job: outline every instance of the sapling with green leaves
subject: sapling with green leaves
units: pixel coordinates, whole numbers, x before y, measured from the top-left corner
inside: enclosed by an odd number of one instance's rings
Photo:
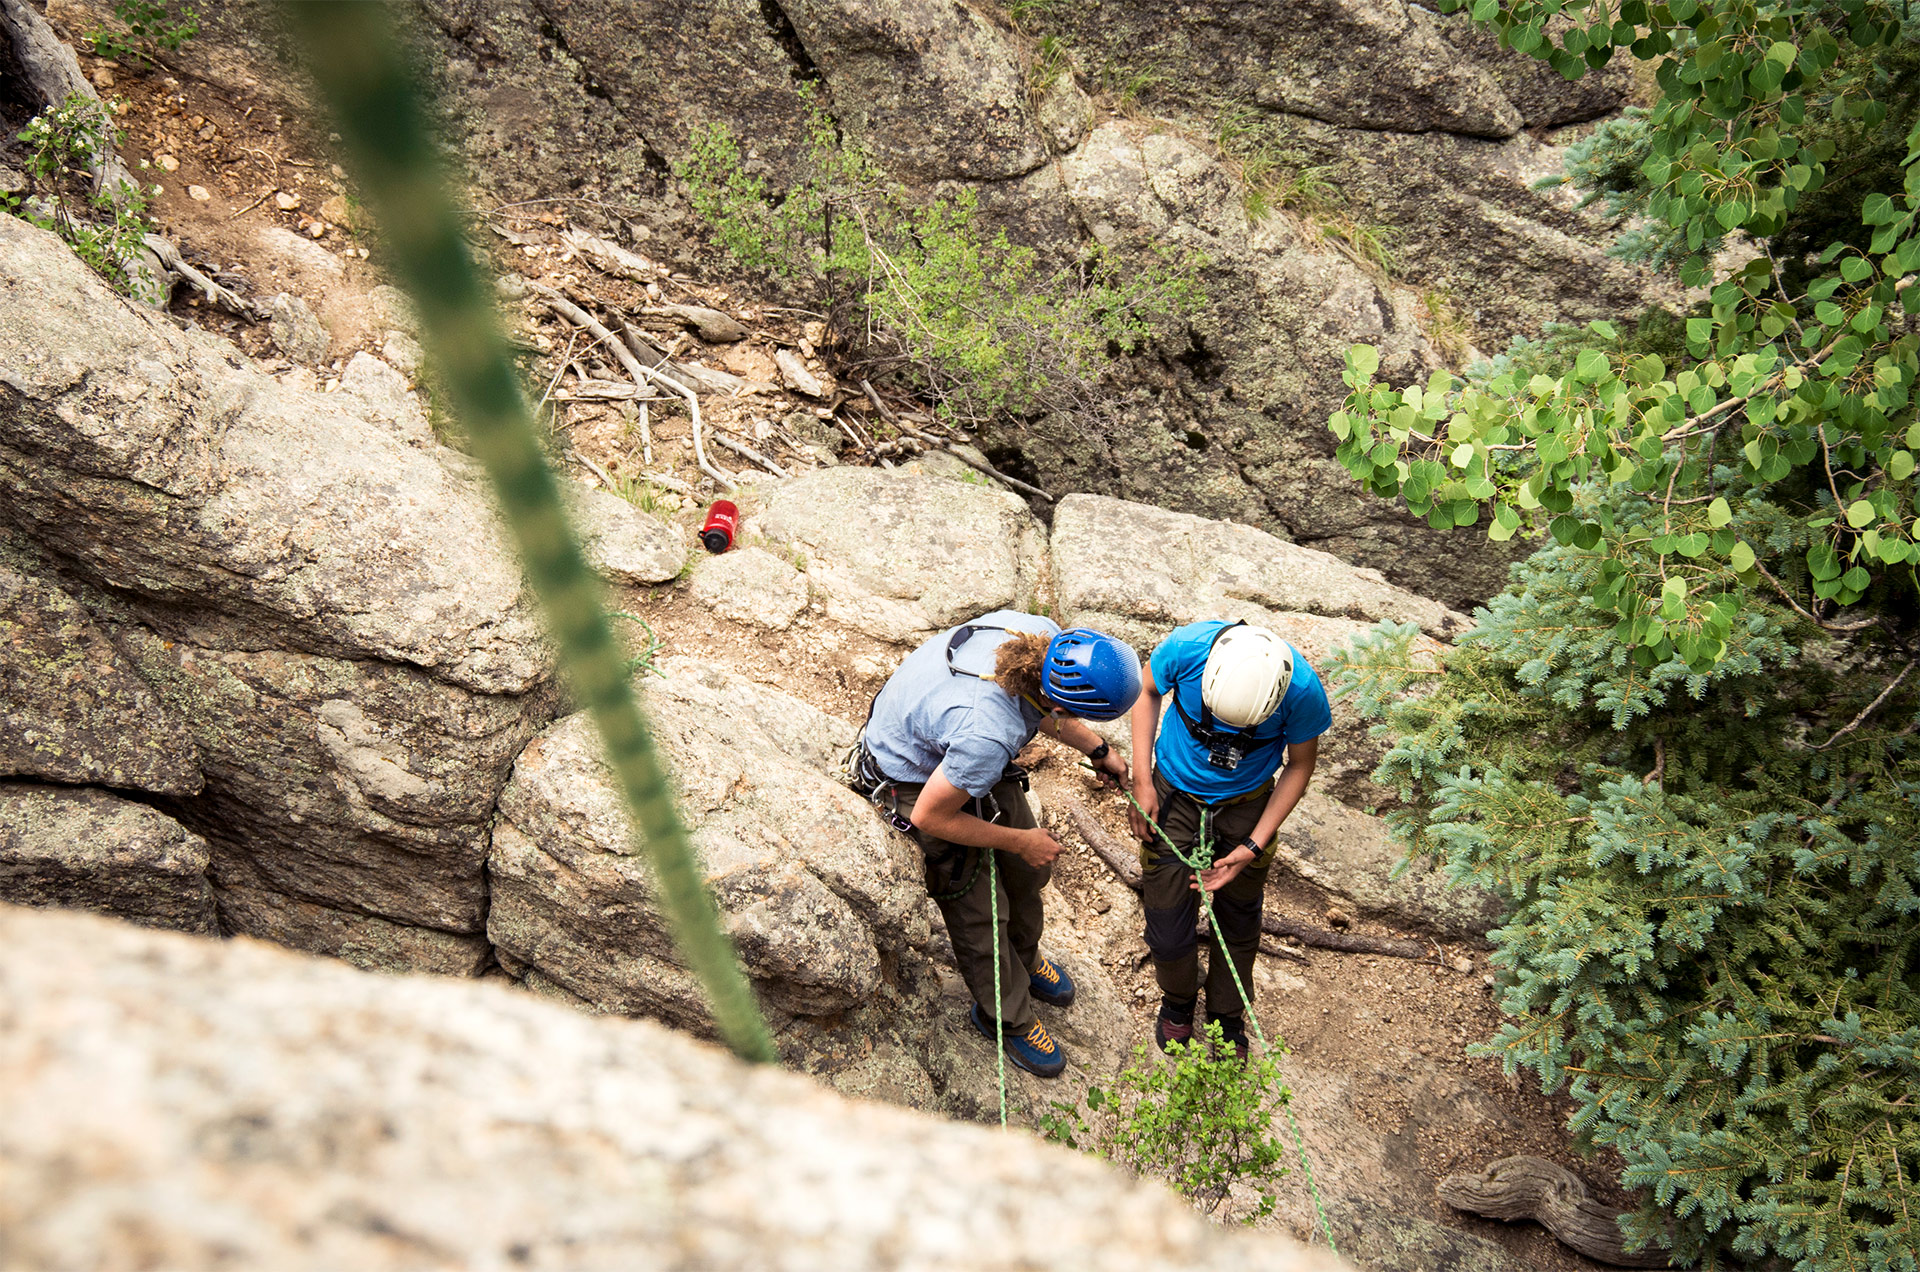
[[[122,180],[111,190],[97,188],[96,173],[108,170],[100,161],[125,141],[108,104],[76,93],[32,118],[18,136],[26,147],[23,164],[30,186],[20,193],[0,193],[0,211],[21,218],[60,236],[83,262],[122,291],[131,294],[152,290],[152,281],[142,260],[143,241],[151,227],[145,215],[150,194],[136,183]]]
[[[1146,261],[1124,261],[1094,246],[1069,266],[1046,266],[1036,252],[984,227],[973,192],[916,199],[859,145],[842,139],[832,117],[815,101],[810,107],[803,153],[789,184],[777,190],[747,162],[738,138],[720,124],[696,129],[688,156],[675,168],[717,244],[745,267],[818,284],[834,304],[851,306],[861,376],[899,375],[948,421],[971,427],[995,416],[1063,412],[1092,425],[1112,409],[1102,385],[1119,353],[1131,352],[1205,302],[1198,281],[1201,258],[1168,250]]]
[[[1081,1102],[1056,1101],[1038,1125],[1043,1137],[1105,1157],[1140,1176],[1164,1180],[1206,1213],[1218,1213],[1237,1185],[1251,1190],[1254,1201],[1243,1221],[1250,1223],[1270,1215],[1276,1204],[1275,1186],[1285,1176],[1284,1147],[1272,1128],[1273,1100],[1284,1104],[1292,1095],[1281,1083],[1270,1053],[1242,1062],[1215,1020],[1189,1043],[1171,1043],[1164,1058],[1142,1045],[1115,1077],[1111,1087],[1090,1086]]]

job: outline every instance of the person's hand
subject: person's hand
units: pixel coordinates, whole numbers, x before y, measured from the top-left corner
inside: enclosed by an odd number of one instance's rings
[[[1243,844],[1211,867],[1200,872],[1200,880],[1209,892],[1217,892],[1228,884],[1255,860],[1255,854]],[[1197,890],[1199,883],[1189,885]]]
[[[1139,808],[1129,807],[1128,815],[1129,827],[1136,838],[1144,842],[1155,838],[1155,821],[1159,808],[1159,799],[1150,782],[1143,781],[1135,784],[1134,796]]]
[[[1117,750],[1111,750],[1095,764],[1096,774],[1112,778],[1118,787],[1124,789],[1130,778],[1130,766]]]
[[[1020,841],[1011,850],[1027,865],[1041,869],[1051,864],[1063,850],[1063,846],[1045,829],[1034,828],[1020,831]]]

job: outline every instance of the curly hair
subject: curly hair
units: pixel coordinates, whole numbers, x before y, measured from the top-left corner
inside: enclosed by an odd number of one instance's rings
[[[1042,701],[1042,676],[1050,637],[1035,633],[1014,632],[997,647],[993,679],[1011,695]]]

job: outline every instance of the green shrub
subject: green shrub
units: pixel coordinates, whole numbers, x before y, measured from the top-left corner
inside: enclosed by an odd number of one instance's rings
[[[1056,1101],[1038,1126],[1044,1138],[1102,1156],[1140,1176],[1162,1179],[1209,1214],[1218,1210],[1236,1183],[1253,1188],[1258,1201],[1247,1223],[1271,1214],[1277,1201],[1273,1186],[1286,1175],[1283,1146],[1273,1133],[1269,1095],[1284,1105],[1292,1093],[1280,1083],[1274,1061],[1266,1055],[1243,1063],[1223,1038],[1220,1024],[1211,1021],[1191,1043],[1172,1045],[1165,1060],[1142,1045],[1134,1050],[1132,1062],[1118,1073],[1111,1089],[1090,1086],[1082,1102]]]
[[[32,119],[18,136],[28,146],[23,165],[31,183],[27,191],[0,195],[0,210],[58,234],[86,264],[124,293],[139,294],[151,289],[152,282],[141,260],[144,237],[152,228],[144,215],[150,199],[145,190],[125,182],[116,193],[93,190],[93,172],[101,156],[115,150],[124,140],[107,105],[76,93]]]
[[[716,243],[742,265],[778,276],[809,278],[855,309],[865,347],[854,352],[854,369],[861,375],[899,374],[949,421],[971,427],[993,416],[1062,412],[1091,423],[1108,409],[1099,384],[1114,360],[1205,302],[1197,278],[1201,258],[1164,249],[1151,259],[1121,261],[1094,246],[1067,268],[1048,268],[1034,251],[982,227],[972,191],[916,202],[858,146],[841,143],[832,119],[816,107],[810,115],[805,153],[789,188],[777,191],[747,167],[737,138],[718,124],[697,130],[688,157],[675,169]]]
[[[1376,383],[1377,350],[1349,349],[1345,409],[1329,420],[1350,473],[1442,528],[1482,523],[1493,540],[1544,531],[1551,538],[1440,667],[1411,658],[1411,629],[1380,632],[1340,663],[1343,681],[1395,742],[1375,776],[1407,801],[1391,820],[1407,849],[1503,896],[1507,916],[1494,934],[1509,1019],[1486,1049],[1576,1099],[1573,1129],[1625,1158],[1624,1184],[1647,1189],[1631,1231],[1714,1265],[1734,1256],[1809,1272],[1913,1272],[1920,1263],[1920,872],[1919,483],[1920,297],[1920,20],[1880,0],[1676,0],[1472,0],[1473,16],[1572,79],[1624,52],[1649,62],[1660,93],[1649,109],[1606,125],[1570,158],[1573,180],[1635,222],[1623,253],[1668,262],[1705,297],[1683,318],[1557,328],[1486,366],[1393,389]]]
[[[199,33],[199,15],[194,9],[184,6],[176,17],[162,0],[113,0],[112,10],[127,29],[122,33],[99,27],[86,35],[96,55],[138,66],[152,61],[155,50],[174,52]]]

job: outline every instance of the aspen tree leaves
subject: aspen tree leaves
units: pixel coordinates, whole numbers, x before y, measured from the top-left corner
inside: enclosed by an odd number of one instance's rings
[[[1659,662],[1676,654],[1698,671],[1722,656],[1726,625],[1746,589],[1783,587],[1800,606],[1849,606],[1889,577],[1912,588],[1920,555],[1914,491],[1920,339],[1908,326],[1920,307],[1920,127],[1909,135],[1900,188],[1869,192],[1858,205],[1859,232],[1803,260],[1779,261],[1765,249],[1803,197],[1825,183],[1834,145],[1800,127],[1811,115],[1881,124],[1887,113],[1870,50],[1901,38],[1900,14],[1883,3],[1791,0],[1758,8],[1731,0],[1477,0],[1471,10],[1513,48],[1539,56],[1572,79],[1620,49],[1653,63],[1662,98],[1648,116],[1647,211],[1698,249],[1727,240],[1748,259],[1715,280],[1711,258],[1699,249],[1680,269],[1682,283],[1711,290],[1684,323],[1686,354],[1678,366],[1630,349],[1608,322],[1590,323],[1558,374],[1500,375],[1475,383],[1443,371],[1404,389],[1376,383],[1378,352],[1364,345],[1347,350],[1345,408],[1331,419],[1341,463],[1374,494],[1398,498],[1437,528],[1483,525],[1491,540],[1538,534],[1596,555],[1592,596],[1620,616],[1622,637]],[[1869,52],[1843,58],[1842,39]]]

